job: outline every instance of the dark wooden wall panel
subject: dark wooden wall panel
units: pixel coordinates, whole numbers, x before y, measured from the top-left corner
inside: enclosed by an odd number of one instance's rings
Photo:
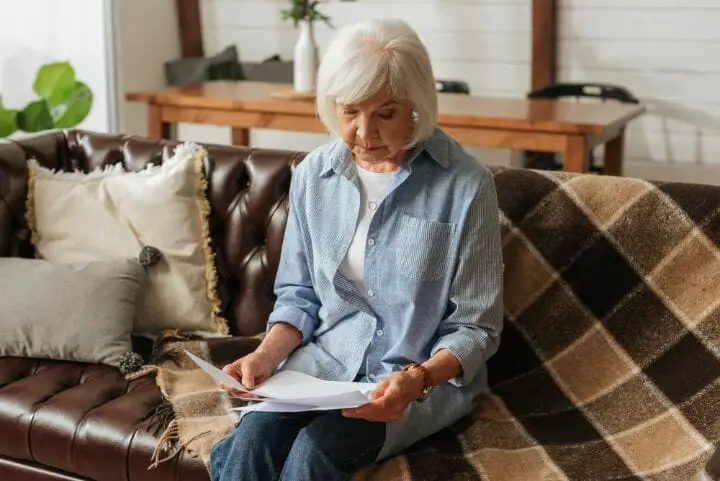
[[[179,33],[181,45],[181,54],[183,58],[192,57],[200,57],[204,56],[203,43],[202,20],[201,17],[200,0],[176,0]]]
[[[532,56],[531,79],[531,89],[541,88],[556,81],[557,47],[556,33],[557,25],[557,0],[532,0]]]

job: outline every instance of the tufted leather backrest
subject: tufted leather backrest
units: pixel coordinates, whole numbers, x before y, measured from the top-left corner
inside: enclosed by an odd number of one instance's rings
[[[274,302],[273,285],[279,259],[288,210],[288,193],[292,170],[304,157],[304,153],[298,152],[205,144],[209,157],[207,168],[209,185],[208,194],[212,208],[211,229],[220,281],[220,296],[223,302],[223,314],[231,324],[231,333],[238,335],[253,335],[262,332]],[[78,170],[85,172],[111,164],[122,163],[128,171],[140,170],[150,163],[160,164],[164,153],[179,144],[175,141],[153,140],[136,136],[110,135],[77,130],[43,132],[15,141],[0,141],[0,256],[32,257],[33,252],[25,219],[25,205],[27,190],[27,159],[34,156],[43,166],[66,171]]]

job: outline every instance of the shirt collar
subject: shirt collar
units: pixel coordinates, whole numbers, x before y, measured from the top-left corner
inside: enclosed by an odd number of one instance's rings
[[[409,158],[407,165],[409,169],[415,160],[424,152],[428,154],[428,156],[442,167],[446,169],[450,166],[449,157],[450,141],[437,126],[436,126],[430,136],[410,151]],[[339,139],[330,147],[322,168],[319,174],[320,177],[324,177],[333,172],[337,174],[343,174],[352,163],[350,153],[343,141]]]

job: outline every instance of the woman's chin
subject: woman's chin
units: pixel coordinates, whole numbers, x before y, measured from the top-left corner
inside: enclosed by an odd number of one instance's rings
[[[380,163],[389,160],[389,157],[387,149],[378,149],[376,150],[361,150],[356,153],[356,159],[367,163]]]

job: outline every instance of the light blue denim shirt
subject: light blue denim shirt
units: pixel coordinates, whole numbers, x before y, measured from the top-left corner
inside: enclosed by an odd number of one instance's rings
[[[429,138],[414,149],[404,166],[397,170],[386,195],[376,210],[369,227],[364,262],[364,293],[338,271],[354,235],[360,209],[360,194],[355,165],[346,146],[339,139],[315,149],[296,169],[291,180],[289,214],[275,285],[277,300],[267,326],[286,321],[302,333],[302,345],[292,353],[280,369],[291,369],[330,380],[375,382],[411,362],[423,362],[443,348],[455,355],[462,366],[462,375],[436,388],[426,401],[412,403],[398,422],[388,424],[386,443],[378,459],[384,458],[447,426],[471,410],[473,398],[487,386],[486,360],[497,351],[503,320],[502,294],[503,268],[497,198],[492,174],[438,127]]]

